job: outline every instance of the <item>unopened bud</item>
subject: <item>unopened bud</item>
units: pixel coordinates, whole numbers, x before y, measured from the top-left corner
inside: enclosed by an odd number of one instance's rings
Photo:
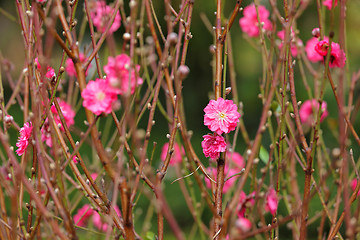
[[[182,80],[183,79],[188,75],[190,71],[188,67],[189,66],[184,65],[180,65],[178,69],[179,76]]]
[[[129,32],[128,34],[127,32],[123,34],[123,39],[126,41],[130,40],[131,36]]]
[[[317,37],[316,38],[320,37],[320,29],[318,28],[314,28],[312,31],[312,32],[313,37]]]
[[[178,35],[174,32],[170,33],[168,36],[168,40],[171,45],[175,45],[176,44],[178,39]]]
[[[227,95],[230,94],[231,90],[232,90],[231,87],[227,87],[225,90],[225,94]]]

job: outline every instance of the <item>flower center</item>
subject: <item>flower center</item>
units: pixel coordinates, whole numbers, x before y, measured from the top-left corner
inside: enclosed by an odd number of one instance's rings
[[[105,93],[101,91],[100,91],[96,94],[96,98],[98,101],[102,101],[105,97]]]
[[[219,120],[224,120],[226,118],[226,114],[222,112],[219,112],[218,117],[219,115]]]

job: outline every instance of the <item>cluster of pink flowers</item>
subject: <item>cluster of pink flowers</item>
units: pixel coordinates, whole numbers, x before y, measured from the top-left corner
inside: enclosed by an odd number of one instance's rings
[[[299,110],[299,113],[301,122],[310,126],[312,126],[315,122],[316,115],[319,110],[319,106],[320,106],[319,102],[315,99],[311,99],[313,100],[306,100],[301,106]],[[322,111],[320,119],[321,123],[328,115],[327,106],[327,104],[324,100],[321,105],[321,111]]]
[[[172,154],[169,165],[176,165],[182,162],[182,158],[185,154],[184,148],[181,146],[180,148],[179,144],[175,143],[174,144],[174,151]],[[169,143],[165,143],[162,148],[161,154],[160,157],[162,161],[165,161],[166,156],[169,150]]]
[[[140,65],[136,65],[135,68],[130,71],[130,67],[131,61],[130,57],[125,54],[120,54],[114,58],[112,57],[108,57],[108,64],[104,66],[104,70],[107,75],[105,79],[97,79],[94,81],[89,81],[85,89],[81,93],[83,100],[83,106],[93,112],[94,114],[99,115],[103,113],[108,114],[112,111],[114,105],[118,94],[121,95],[129,93],[130,94],[134,93],[137,85],[141,85],[143,83],[143,79],[137,76],[140,69]]]
[[[113,7],[108,6],[105,1],[96,1],[96,5],[92,8],[92,10],[90,14],[94,25],[99,30],[97,31],[103,32],[105,31],[108,23],[114,11]],[[114,32],[120,27],[121,23],[121,17],[119,11],[117,11],[114,21],[111,26],[108,32],[108,34],[110,34]]]
[[[16,145],[18,148],[16,151],[16,153],[20,156],[24,154],[29,144],[30,139],[32,131],[32,123],[26,122],[22,128],[20,130],[20,135],[16,144]]]
[[[71,126],[75,123],[74,121],[75,113],[71,106],[61,99],[57,98],[60,108],[66,124],[69,128]],[[49,147],[52,147],[52,142],[51,138],[50,125],[48,118],[47,118],[41,130],[42,135],[41,136],[41,140],[45,142]],[[64,128],[61,122],[59,114],[56,109],[55,105],[54,104],[50,107],[50,111],[52,112],[54,119],[55,123],[59,126],[61,131],[64,131]]]
[[[329,9],[327,10],[331,10],[333,6],[333,0],[325,0],[321,3]],[[338,0],[334,0],[335,2],[335,8],[337,6],[338,2]]]
[[[312,38],[306,43],[305,50],[310,61],[315,62],[321,61],[324,62],[329,49],[329,40],[326,36],[323,40],[319,40],[319,36],[315,36]],[[345,52],[341,49],[339,44],[334,42],[331,42],[331,49],[330,56],[329,67],[332,68],[336,67],[343,68],[345,64],[346,58]],[[319,30],[314,28],[313,32],[317,32]]]
[[[201,144],[203,149],[204,155],[213,159],[217,159],[221,152],[225,152],[226,148],[226,143],[224,139],[221,134],[229,132],[235,130],[236,126],[239,121],[240,113],[238,113],[236,104],[234,104],[232,100],[224,100],[223,98],[219,98],[216,100],[210,100],[209,104],[204,108],[205,115],[204,116],[204,125],[214,132],[213,134],[208,134],[203,136],[204,139]]]
[[[98,229],[105,232],[109,228],[108,224],[103,221],[100,215],[96,210],[92,209],[90,205],[89,204],[85,204],[82,208],[80,208],[73,218],[74,222],[77,226],[85,227],[89,219],[92,217],[93,225]],[[116,206],[114,206],[114,209],[118,216],[121,216],[120,209]]]
[[[65,70],[69,76],[77,76],[77,75],[74,64],[72,60],[73,59],[68,58],[65,63]],[[81,63],[83,63],[87,61],[87,60],[86,56],[82,53],[79,53],[79,59]],[[89,74],[88,73],[88,70],[91,66],[91,64],[89,64],[88,68],[86,70],[85,75]]]
[[[293,57],[296,57],[298,53],[297,46],[302,46],[303,44],[303,42],[299,39],[297,40],[292,28],[291,27],[291,32],[290,37],[291,37],[290,41],[291,41],[290,47],[290,51]],[[277,35],[282,41],[281,42],[279,45],[279,49],[281,49],[283,45],[283,43],[285,39],[285,30],[282,30],[278,32]]]
[[[331,42],[331,47],[330,58],[329,67],[332,68],[337,67],[341,68],[345,66],[346,57],[344,51],[341,49],[339,44],[334,42]],[[317,53],[325,58],[328,52],[329,48],[329,39],[325,39],[318,42],[315,47],[315,50]]]
[[[253,4],[252,4],[244,8],[243,15],[244,15],[239,21],[240,26],[243,32],[245,32],[248,36],[252,37],[256,37],[259,36],[259,23],[255,5]],[[268,18],[270,14],[268,10],[263,6],[259,4],[258,9],[259,16],[261,27],[262,29],[266,31],[271,31],[272,29],[272,24],[270,20]]]
[[[45,76],[46,78],[51,79],[56,77],[55,70],[49,66],[47,66],[47,72]],[[41,70],[41,66],[38,60],[38,58],[35,58],[35,62],[37,69]]]

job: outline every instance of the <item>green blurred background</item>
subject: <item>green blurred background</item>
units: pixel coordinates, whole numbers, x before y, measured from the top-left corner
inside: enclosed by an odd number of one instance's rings
[[[213,24],[215,17],[216,1],[200,0],[195,0],[191,31],[193,37],[190,41],[188,51],[186,64],[190,69],[190,73],[183,85],[183,91],[185,110],[188,128],[193,131],[192,143],[198,155],[206,165],[208,165],[200,147],[200,143],[204,134],[208,133],[208,129],[203,124],[203,109],[208,102],[212,89],[212,68],[211,64],[213,57],[209,50],[213,40],[213,33],[208,31],[200,16],[204,14]],[[244,115],[242,117],[252,140],[257,129],[262,108],[261,101],[258,97],[259,91],[259,82],[262,76],[262,62],[260,53],[249,41],[245,39],[237,21],[243,14],[240,13],[231,30],[231,34],[239,100],[243,102]],[[8,59],[13,65],[12,78],[17,79],[24,66],[24,46],[20,27],[17,21],[17,14],[14,1],[2,1],[0,3],[1,10],[0,15],[0,52],[3,58]],[[347,36],[347,84],[352,74],[360,69],[360,31],[358,31],[360,24],[360,1],[347,1],[347,20],[346,24]],[[193,221],[185,203],[177,183],[170,185],[169,183],[176,178],[175,171],[171,168],[165,178],[164,190],[168,201],[179,224],[183,227],[185,232],[189,232]],[[337,129],[337,119],[338,113],[335,100],[330,86],[326,86],[325,99],[328,104],[329,116],[322,125],[323,135],[327,146],[330,150],[338,146]],[[299,35],[305,45],[311,37],[311,30],[317,26],[317,13],[315,1],[311,1],[309,6],[297,23]],[[160,163],[159,159],[161,146],[167,141],[166,136],[168,132],[166,121],[158,112],[155,116],[156,124],[153,129],[151,141],[155,141],[159,144],[155,151],[154,166]],[[300,77],[298,68],[295,68],[295,81],[298,100],[306,100],[307,96]],[[147,209],[149,202],[147,198],[141,198],[139,205],[143,207],[135,212],[135,224],[137,228],[143,224],[137,224],[136,220],[141,221],[143,215]],[[160,25],[165,26],[161,17],[164,10],[162,1],[154,1],[154,7],[159,17]],[[11,108],[9,113],[14,116],[15,121],[21,124],[22,120],[21,110],[15,105]],[[229,16],[235,4],[235,1],[224,1],[223,16]],[[51,61],[56,67],[59,63],[60,49],[56,45]],[[11,90],[6,82],[6,78],[2,70],[2,77],[5,90],[5,101],[11,96]],[[81,110],[76,117],[76,125],[82,129],[86,129],[83,123],[84,117]],[[115,39],[120,50],[122,43],[123,26],[115,34]],[[237,143],[237,151],[243,154],[246,149],[243,139],[239,137]],[[309,212],[321,209],[319,199],[315,196]],[[329,22],[329,12],[323,8],[323,15],[327,17],[325,23],[326,29],[325,34],[328,34]],[[14,145],[18,134],[14,130],[10,130],[11,141]],[[206,225],[212,215],[205,210],[203,217]],[[287,228],[282,228],[280,236],[291,236]],[[360,129],[360,117],[358,116],[354,126],[358,133]],[[335,41],[338,42],[338,22],[335,20]],[[81,0],[78,9],[78,20],[83,15]],[[265,135],[263,145],[268,146],[270,142],[269,137]],[[172,4],[176,10],[181,1],[172,1]],[[260,1],[266,8],[271,9],[267,1]],[[287,214],[280,201],[280,213]],[[359,149],[354,147],[354,155],[359,157]],[[359,86],[356,87],[355,99],[359,97]],[[86,145],[81,151],[85,155],[89,150]],[[101,58],[106,55],[106,49],[99,53]],[[278,1],[278,7],[282,12],[282,1]],[[299,172],[299,182],[302,182],[303,174]],[[316,227],[310,229],[316,237]],[[244,6],[249,4],[253,1],[244,1]],[[155,221],[151,229],[156,232]],[[308,80],[311,86],[311,76],[308,74]],[[281,30],[278,21],[276,30]],[[102,66],[106,63],[106,59],[102,59]],[[147,28],[144,35],[150,35]],[[105,124],[106,120],[102,119],[100,123]],[[83,41],[89,43],[89,38]],[[314,64],[315,69],[320,65]],[[334,19],[338,19],[337,12]],[[141,124],[145,126],[145,119]],[[313,236],[309,232],[309,239]],[[161,95],[161,100],[165,96]],[[170,235],[167,239],[171,239]]]

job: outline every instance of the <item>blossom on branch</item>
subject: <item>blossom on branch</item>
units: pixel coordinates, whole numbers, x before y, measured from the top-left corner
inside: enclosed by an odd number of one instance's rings
[[[301,106],[299,110],[299,113],[301,122],[311,126],[312,125],[315,123],[315,119],[316,119],[315,115],[319,109],[319,102],[315,99],[311,99],[313,100],[306,100]],[[320,118],[320,122],[322,122],[328,114],[327,107],[327,103],[324,101],[322,101],[321,108],[322,113]]]
[[[108,6],[105,1],[96,1],[96,6],[93,7],[90,13],[91,19],[92,17],[93,24],[97,29],[100,32],[105,32],[108,23],[114,11],[113,7]],[[117,11],[114,21],[111,26],[108,32],[108,34],[110,34],[116,31],[120,27],[121,23],[121,17],[119,11]]]
[[[204,125],[209,127],[208,128],[212,131],[216,132],[217,134],[228,133],[236,128],[238,121],[239,123],[240,114],[237,110],[237,106],[233,102],[232,100],[225,100],[221,97],[216,100],[210,100],[209,104],[204,108],[205,115],[204,116]]]
[[[259,23],[256,9],[254,4],[252,4],[246,7],[245,7],[243,12],[244,16],[240,18],[239,23],[242,30],[244,32],[251,37],[255,37],[259,36]],[[261,28],[266,31],[271,31],[272,29],[272,24],[270,20],[268,18],[270,14],[268,10],[263,6],[259,4],[258,9],[259,17],[261,25],[262,25]]]
[[[327,10],[331,10],[333,6],[333,0],[325,0],[321,3],[329,9]],[[338,3],[338,0],[334,0],[334,7],[336,7]]]
[[[61,110],[63,116],[66,124],[68,127],[72,126],[74,123],[75,111],[73,110],[71,105],[59,98],[57,98],[57,100]],[[58,112],[54,104],[53,104],[50,109],[53,114],[54,118],[54,119],[57,125],[60,124],[61,124],[61,130],[64,131],[64,129],[61,123],[60,117]]]
[[[96,211],[91,208],[90,204],[86,204],[81,208],[80,208],[76,214],[75,214],[73,218],[74,222],[77,226],[85,227],[88,220]]]
[[[303,44],[303,43],[300,39],[296,39],[295,32],[294,34],[292,27],[291,29],[290,38],[291,36],[290,42],[291,40],[290,47],[291,56],[296,57],[298,53],[297,48],[297,46],[302,46]],[[277,35],[282,41],[281,42],[279,45],[279,49],[281,49],[283,46],[285,38],[285,30],[282,30],[278,32]]]
[[[108,223],[104,222],[100,215],[96,210],[92,209],[90,205],[89,204],[85,204],[82,208],[80,208],[73,218],[74,222],[77,226],[85,227],[90,218],[92,217],[92,220],[95,227],[104,232],[108,229]],[[122,216],[119,208],[115,205],[114,208],[115,211],[118,216]]]
[[[314,37],[307,41],[305,48],[305,51],[309,60],[309,61],[314,62],[318,62],[323,60],[323,56],[318,53],[315,49],[315,47],[319,41],[317,37]]]
[[[56,76],[55,71],[52,67],[48,66],[47,67],[47,72],[45,76],[46,77],[49,79],[55,78]],[[37,57],[36,59],[35,57],[35,65],[39,71],[40,69],[41,71],[42,66],[40,64]]]
[[[242,217],[240,217],[240,219],[239,217],[235,223],[236,227],[242,232],[247,232],[251,230],[251,227],[252,225],[250,220],[246,218]]]
[[[136,86],[143,84],[143,79],[138,76],[140,69],[140,65],[136,65],[135,67],[130,70],[131,63],[131,59],[128,55],[124,54],[120,54],[114,58],[109,56],[108,60],[108,64],[104,66],[104,70],[107,75],[106,78],[110,87],[110,90],[116,94],[122,95],[127,93],[134,94]]]
[[[351,183],[351,187],[352,191],[355,191],[356,189],[357,183],[357,179],[356,178],[352,180]],[[357,196],[360,196],[360,191],[358,191]]]
[[[92,112],[96,115],[99,115],[103,113],[107,114],[111,113],[112,109],[112,105],[115,100],[117,99],[116,94],[114,94],[111,90],[111,88],[106,80],[102,79],[96,79],[96,81],[89,81],[85,89],[82,91],[81,95],[83,99],[83,106]]]
[[[66,61],[65,65],[65,69],[66,73],[70,76],[77,76],[76,70],[72,59],[68,58]],[[86,56],[82,53],[79,53],[79,59],[80,63],[83,63],[87,61],[87,60]],[[85,75],[89,74],[88,73],[88,70],[91,66],[91,64],[89,64],[88,68],[86,70]]]
[[[331,42],[331,48],[329,66],[331,68],[338,67],[340,68],[344,67],[346,59],[345,52],[341,49],[339,44],[334,42]],[[329,42],[328,38],[318,42],[315,46],[315,51],[322,56],[323,56],[324,61],[329,49]]]
[[[265,210],[268,211],[274,216],[277,210],[278,206],[278,201],[277,192],[272,188],[270,188],[266,196],[266,201]]]
[[[66,102],[59,98],[57,98],[58,103],[67,126],[68,127],[72,126],[75,122],[74,123],[75,112],[72,108],[72,106],[66,103]],[[41,129],[41,141],[45,142],[47,146],[52,147],[51,130],[50,125],[49,118],[46,118],[43,126]],[[52,104],[50,108],[50,110],[53,115],[54,120],[56,124],[60,129],[63,133],[65,130],[63,125],[61,122],[59,114],[54,104]]]
[[[28,145],[29,145],[29,140],[31,136],[32,128],[32,123],[26,122],[22,128],[20,130],[20,135],[16,144],[16,145],[18,148],[16,151],[16,152],[19,156],[23,155],[26,150]]]
[[[254,197],[255,199],[255,192],[252,193],[248,195],[247,196],[243,190],[240,194],[239,201],[239,207],[238,214],[237,212],[239,218],[244,218],[245,216],[245,212],[247,207],[251,207],[254,206],[255,202]]]
[[[94,226],[98,228],[98,229],[104,231],[102,232],[106,232],[109,226],[107,222],[103,221],[103,220],[99,213],[95,211],[93,217],[93,222]],[[121,213],[119,208],[115,205],[114,208],[115,211],[118,216],[121,216]]]
[[[225,152],[226,148],[226,144],[225,139],[221,136],[215,133],[213,134],[208,134],[203,136],[204,139],[201,144],[203,149],[203,154],[204,152],[205,157],[209,157],[214,160],[220,157],[220,152]]]

